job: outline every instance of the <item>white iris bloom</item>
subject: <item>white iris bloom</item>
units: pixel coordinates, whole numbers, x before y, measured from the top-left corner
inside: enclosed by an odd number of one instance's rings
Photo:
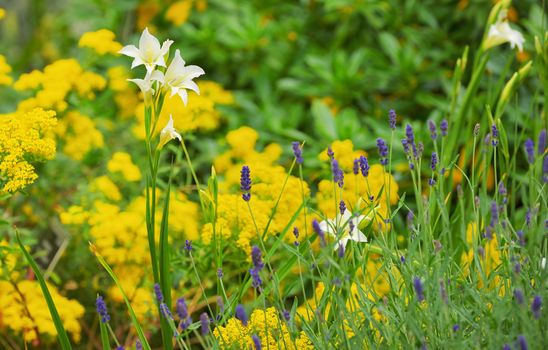
[[[140,65],[144,65],[150,75],[156,66],[166,67],[164,56],[167,55],[170,47],[173,42],[172,40],[165,40],[161,47],[158,39],[149,33],[148,28],[145,28],[139,40],[139,49],[133,45],[129,45],[122,48],[118,53],[134,58],[131,68],[134,68]]]

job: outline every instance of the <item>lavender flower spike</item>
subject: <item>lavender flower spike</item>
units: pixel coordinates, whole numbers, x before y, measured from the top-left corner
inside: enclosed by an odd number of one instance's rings
[[[362,175],[362,176],[367,177],[369,173],[370,167],[367,158],[364,156],[360,156],[359,160],[360,164],[360,168]]]
[[[100,316],[101,320],[102,323],[106,323],[110,321],[110,317],[107,310],[106,305],[102,296],[97,296],[96,303],[96,309]]]
[[[423,285],[420,279],[421,278],[416,277],[413,279],[413,283],[416,294],[419,301],[420,302],[424,301],[425,299]]]
[[[539,319],[540,317],[540,313],[542,304],[542,300],[541,296],[537,295],[536,295],[533,300],[531,306],[531,310],[533,314],[535,319]]]
[[[544,154],[545,148],[546,150],[547,134],[546,129],[544,129],[540,132],[538,140],[538,154],[540,155]]]
[[[440,124],[440,128],[441,134],[443,137],[447,136],[448,132],[448,121],[445,119],[443,119]]]
[[[389,123],[390,129],[395,130],[396,126],[397,119],[397,115],[394,109],[390,109],[389,112]]]
[[[535,156],[534,153],[534,142],[529,138],[525,141],[524,145],[527,156],[528,162],[533,165]]]
[[[437,128],[435,122],[429,119],[428,124],[430,132],[430,133],[432,140],[436,140],[437,136]]]
[[[248,317],[243,306],[244,305],[238,304],[235,309],[235,317],[241,321],[243,325],[243,326],[247,326],[248,322]]]
[[[386,158],[388,155],[388,148],[385,141],[381,138],[377,138],[377,145],[378,149],[381,159],[380,161],[381,165],[387,165],[388,163],[388,159]]]
[[[251,185],[250,170],[248,166],[244,165],[241,170],[241,176],[240,181],[241,187],[242,193],[243,191],[242,197],[245,201],[249,201],[251,196],[250,189],[251,191]]]
[[[292,147],[293,153],[295,157],[297,165],[298,164],[303,164],[304,161],[302,157],[302,150],[298,141],[294,141],[293,143],[292,141]]]

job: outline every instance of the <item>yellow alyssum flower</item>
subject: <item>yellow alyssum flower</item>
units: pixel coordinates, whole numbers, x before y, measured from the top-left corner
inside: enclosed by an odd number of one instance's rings
[[[38,176],[35,172],[34,168],[29,161],[30,159],[40,161],[52,159],[55,155],[55,141],[49,137],[43,136],[50,132],[55,126],[57,122],[54,111],[45,111],[41,109],[36,109],[24,114],[17,113],[5,115],[0,115],[0,192],[15,192],[34,182]]]
[[[4,8],[0,8],[0,20],[4,18],[5,16],[6,11],[5,10]]]
[[[91,191],[98,192],[102,193],[105,197],[112,201],[118,201],[122,199],[122,196],[118,188],[114,182],[107,176],[99,176],[92,181],[91,186]]]
[[[63,153],[75,160],[82,160],[89,151],[95,148],[100,148],[104,146],[103,134],[96,128],[95,123],[91,118],[76,111],[71,111],[61,120],[56,131],[58,136],[65,141],[63,148]]]
[[[132,182],[140,180],[142,176],[140,171],[138,167],[132,162],[131,155],[125,152],[115,152],[112,157],[107,164],[108,172],[115,173],[121,173],[125,180]]]
[[[17,108],[18,111],[27,111],[37,107],[52,109],[59,111],[64,111],[68,106],[67,99],[68,95],[71,91],[75,91],[81,96],[88,99],[93,99],[96,91],[103,90],[106,86],[106,80],[101,76],[93,72],[85,71],[75,59],[61,59],[45,67],[43,71],[35,70],[29,73],[22,74],[12,87],[17,91],[30,90],[37,89],[35,96],[31,97],[20,102]]]
[[[114,91],[122,91],[128,89],[129,85],[127,81],[130,78],[129,73],[124,66],[116,66],[108,69],[107,74],[109,82],[109,88]]]
[[[2,55],[0,55],[0,85],[10,85],[13,81],[13,80],[9,75],[12,69],[11,68],[7,62],[5,57]]]
[[[181,1],[177,1],[170,5],[167,10],[165,15],[165,19],[169,21],[174,25],[179,26],[186,22],[190,14],[192,7],[192,0],[183,0]]]
[[[87,47],[92,49],[100,55],[111,54],[117,54],[122,47],[120,43],[114,40],[116,35],[111,31],[107,29],[102,29],[92,32],[87,32],[82,35],[77,46],[82,47]]]
[[[60,218],[61,222],[65,225],[81,225],[86,222],[89,217],[89,213],[81,206],[75,205],[71,205],[67,210],[60,213]]]
[[[362,155],[365,156],[368,154],[364,151],[358,150],[354,150],[354,146],[351,140],[335,140],[330,146],[342,170],[346,172],[351,172],[353,167],[354,160]],[[322,161],[328,161],[327,148],[317,156]]]
[[[42,340],[46,340],[50,343],[55,341],[57,333],[46,303],[39,285],[36,281],[24,280],[16,283],[17,289],[9,281],[0,281],[0,310],[2,310],[2,320],[0,328],[8,328],[17,333],[22,334],[26,342],[31,342],[37,338],[39,333]],[[70,334],[76,342],[80,342],[81,332],[80,319],[83,317],[85,309],[79,302],[65,298],[60,294],[54,286],[48,283],[48,288],[53,298],[65,329]]]
[[[313,344],[304,332],[300,332],[297,337],[293,339],[287,327],[285,321],[280,320],[278,313],[274,307],[270,307],[265,310],[258,309],[253,311],[250,316],[247,326],[243,325],[240,320],[233,318],[229,319],[224,326],[219,326],[214,329],[213,334],[218,341],[221,349],[247,349],[255,347],[251,336],[255,334],[259,337],[263,348],[278,349],[278,348],[289,349],[314,349]]]

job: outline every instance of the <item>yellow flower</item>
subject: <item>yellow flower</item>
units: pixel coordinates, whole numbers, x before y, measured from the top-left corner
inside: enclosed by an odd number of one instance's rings
[[[213,332],[214,336],[219,342],[221,349],[248,349],[254,347],[252,337],[254,334],[259,337],[263,348],[278,349],[278,348],[289,349],[314,349],[312,343],[304,332],[300,332],[295,338],[292,337],[287,327],[286,323],[279,318],[278,313],[274,307],[270,307],[265,310],[258,309],[253,311],[249,319],[248,325],[244,326],[240,321],[234,318],[229,319],[225,325],[216,327]]]
[[[55,117],[55,112],[51,111],[45,111],[41,109],[36,109],[23,115],[18,113],[5,115],[0,115],[0,192],[14,192],[23,188],[27,185],[32,183],[38,178],[33,166],[29,163],[28,159],[41,160],[47,160],[52,159],[55,155],[55,143],[53,139],[43,136],[53,129],[57,121]]]
[[[0,8],[0,20],[4,18],[5,16],[6,11],[5,10],[4,8]]]
[[[122,152],[115,152],[110,160],[107,165],[108,170],[112,173],[121,173],[125,180],[132,182],[135,181],[139,181],[141,178],[141,173],[139,169],[132,161],[131,157],[128,153]]]
[[[91,190],[102,193],[105,197],[113,201],[117,201],[121,200],[122,196],[117,186],[106,176],[102,176],[95,178],[91,184]]]
[[[190,14],[192,7],[192,0],[184,0],[182,1],[177,1],[170,5],[165,14],[165,19],[169,21],[175,25],[178,26],[186,22]]]
[[[3,55],[0,55],[0,85],[9,85],[12,83],[13,79],[8,75],[11,71],[12,70],[8,63]]]
[[[87,116],[83,115],[76,111],[73,111],[66,114],[66,115],[60,122],[56,132],[65,142],[63,149],[63,151],[66,155],[75,160],[82,160],[84,157],[91,149],[103,147],[104,142],[102,133],[95,127],[95,122]]]
[[[116,35],[111,31],[106,29],[101,29],[94,32],[87,32],[82,35],[77,46],[82,47],[87,47],[92,49],[100,55],[111,54],[117,54],[122,47],[122,45],[114,40]]]

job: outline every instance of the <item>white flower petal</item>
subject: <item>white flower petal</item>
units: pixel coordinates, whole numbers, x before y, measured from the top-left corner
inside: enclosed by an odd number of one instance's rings
[[[139,50],[143,53],[145,57],[151,57],[148,55],[156,55],[160,50],[160,44],[157,38],[150,34],[146,27],[140,38],[139,43]]]
[[[131,57],[136,57],[140,55],[140,51],[139,50],[136,46],[132,45],[128,45],[119,50],[118,53]]]
[[[188,99],[188,94],[186,90],[184,89],[179,89],[178,94],[181,98],[185,106],[187,105]]]

